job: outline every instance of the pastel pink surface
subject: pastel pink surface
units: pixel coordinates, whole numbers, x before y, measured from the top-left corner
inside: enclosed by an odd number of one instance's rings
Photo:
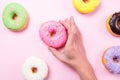
[[[0,69],[0,79],[3,80],[24,80],[23,76],[22,75],[21,67],[24,62],[28,57],[33,56],[37,56],[43,58],[48,63],[49,69],[49,75],[47,79],[45,80],[79,80],[79,76],[70,68],[55,58],[48,49],[46,45],[42,42],[39,36],[39,29],[41,24],[46,21],[51,20],[55,20],[64,19],[70,17],[71,15],[74,16],[76,22],[82,34],[85,47],[86,48],[87,56],[94,69],[97,76],[98,80],[118,80],[120,77],[119,75],[114,75],[108,72],[104,67],[101,61],[104,50],[112,46],[120,45],[120,38],[115,37],[110,34],[109,33],[106,28],[105,23],[106,20],[109,15],[115,12],[120,10],[120,0],[101,0],[101,4],[99,8],[94,12],[90,14],[86,14],[86,15],[78,13],[74,8],[72,4],[72,0],[22,0],[0,0],[0,16],[2,16],[2,12],[5,6],[6,5],[11,2],[15,2],[14,1],[18,2],[24,6],[28,12],[30,17],[30,21],[28,27],[25,31],[17,33],[13,32],[12,32],[4,27],[1,17],[0,18]]]
[[[40,27],[40,28],[39,32],[41,40],[48,46],[50,46],[56,48],[60,48],[64,46],[67,40],[67,35],[68,37],[66,29],[63,25],[58,22],[54,21],[47,21],[49,22],[44,22]]]

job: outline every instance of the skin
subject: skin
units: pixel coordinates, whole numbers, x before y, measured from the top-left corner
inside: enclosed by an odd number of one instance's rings
[[[64,26],[65,26],[68,32],[68,39],[64,48],[62,52],[61,52],[58,50],[54,48],[50,47],[48,47],[48,48],[57,59],[66,64],[72,68],[77,72],[80,77],[81,80],[97,80],[97,79],[94,72],[92,67],[87,58],[86,53],[82,40],[82,36],[77,26],[74,21],[73,17],[70,17],[70,19],[67,19],[63,21],[62,20],[58,21]]]

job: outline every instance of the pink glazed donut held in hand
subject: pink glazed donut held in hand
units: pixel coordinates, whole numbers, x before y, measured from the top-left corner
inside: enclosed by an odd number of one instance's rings
[[[61,24],[59,22],[53,21],[50,21],[43,23],[40,28],[40,32],[39,30],[40,36],[41,38],[44,43],[51,47],[58,48],[63,47],[65,44],[67,40],[67,31],[65,27]]]

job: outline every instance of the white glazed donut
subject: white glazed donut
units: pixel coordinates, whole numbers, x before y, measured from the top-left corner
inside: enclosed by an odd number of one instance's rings
[[[48,69],[47,65],[42,59],[34,57],[31,57],[27,59],[23,65],[22,68],[23,75],[25,80],[43,80],[47,77],[48,73]]]

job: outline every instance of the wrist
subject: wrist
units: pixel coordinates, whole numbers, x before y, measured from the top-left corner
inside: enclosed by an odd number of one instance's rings
[[[81,69],[85,68],[85,65],[86,67],[89,63],[86,57],[84,57],[84,58],[76,60],[73,64],[73,68],[77,71],[79,71]]]
[[[84,60],[86,61],[76,64],[76,66],[74,68],[75,70],[79,75],[81,79],[82,80],[97,80],[93,69],[91,65],[88,60]]]

